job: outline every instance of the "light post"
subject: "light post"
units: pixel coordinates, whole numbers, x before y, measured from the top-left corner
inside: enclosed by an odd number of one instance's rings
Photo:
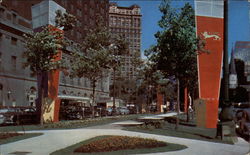
[[[110,47],[113,52],[113,59],[112,61],[113,65],[112,63],[113,73],[113,108],[112,113],[115,114],[115,110],[116,106],[115,99],[116,95],[115,97],[115,85],[116,71],[116,67],[118,66],[116,66],[119,60],[118,61],[117,49],[118,49],[116,45],[112,44],[111,43]]]

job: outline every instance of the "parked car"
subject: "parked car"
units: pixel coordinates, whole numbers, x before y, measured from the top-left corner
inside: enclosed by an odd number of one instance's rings
[[[126,107],[118,107],[117,109],[117,113],[122,115],[126,115],[130,113],[129,109]]]
[[[14,120],[13,119],[16,113],[16,110],[13,108],[4,108],[0,109],[0,125],[9,125],[14,124]]]
[[[250,102],[240,102],[238,103],[233,103],[234,108],[250,108]]]
[[[250,137],[250,108],[246,108],[244,109],[238,109],[236,113],[235,114],[235,120],[234,118],[236,125],[236,131],[237,133],[245,138],[249,139]]]
[[[108,107],[106,110],[106,115],[108,116],[115,115],[119,115],[120,113],[118,108],[115,108],[115,111],[113,111],[113,107]]]
[[[113,115],[113,108],[112,107],[108,107],[106,110],[106,114],[109,116]]]
[[[83,119],[84,115],[84,107],[72,105],[68,105],[70,106],[66,106],[64,110],[65,116],[67,118],[64,118],[70,120],[79,119]]]
[[[20,107],[17,113],[14,115],[13,120],[14,124],[20,125],[21,124],[36,124],[38,122],[38,118],[37,120],[38,116],[36,110],[34,107]]]

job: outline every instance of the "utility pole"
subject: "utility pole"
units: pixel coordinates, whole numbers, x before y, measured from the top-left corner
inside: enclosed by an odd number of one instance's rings
[[[223,69],[224,85],[224,101],[229,101],[229,74],[228,57],[228,0],[224,0],[224,52],[223,65]]]

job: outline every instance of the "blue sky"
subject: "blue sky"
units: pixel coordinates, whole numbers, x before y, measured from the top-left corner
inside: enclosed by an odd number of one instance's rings
[[[156,43],[156,41],[154,35],[160,29],[157,23],[160,19],[161,18],[161,14],[158,8],[161,2],[160,0],[109,0],[112,1],[117,2],[119,6],[130,6],[134,4],[138,4],[141,8],[142,18],[142,31],[141,54],[144,58],[143,54],[144,50],[149,48],[150,46],[151,45]],[[249,7],[250,3],[247,2],[247,0],[229,0],[229,28],[228,26],[229,32],[229,36],[228,40],[229,52],[231,51],[233,44],[237,41],[250,41],[250,32],[249,11]],[[191,3],[193,6],[193,0],[178,0],[174,1],[174,0],[172,2],[172,6],[178,8],[182,6],[187,2]]]

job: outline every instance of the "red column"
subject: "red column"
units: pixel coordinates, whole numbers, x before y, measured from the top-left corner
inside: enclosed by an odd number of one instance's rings
[[[49,72],[48,83],[48,97],[53,100],[54,104],[54,116],[52,121],[54,122],[58,122],[59,120],[60,101],[60,99],[58,97],[59,86],[59,82],[60,70],[58,69],[56,69]],[[59,50],[57,55],[55,57],[55,61],[58,61],[62,59],[62,52],[63,51]],[[59,31],[63,33],[63,30],[61,30],[55,27],[51,26],[52,29],[51,30],[53,34],[53,31]],[[61,39],[63,38],[59,38],[57,39]]]
[[[161,112],[161,108],[163,104],[164,100],[164,96],[160,91],[160,86],[158,86],[157,91],[157,111],[160,112]]]
[[[205,53],[198,55],[199,90],[200,98],[205,100],[206,108],[205,118],[206,122],[206,128],[216,128],[218,116],[219,94],[220,90],[220,86],[221,76],[220,78],[222,68],[223,48],[223,18],[216,18],[210,17],[196,16],[197,24],[197,33],[200,37],[206,41],[206,47],[204,47],[210,51],[209,55]]]
[[[185,88],[184,89],[184,112],[187,113],[188,109],[188,91],[187,87]]]

